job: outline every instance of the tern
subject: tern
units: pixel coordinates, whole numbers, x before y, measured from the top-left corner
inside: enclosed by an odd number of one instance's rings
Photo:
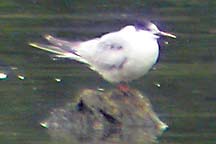
[[[118,31],[108,33],[96,38],[84,41],[68,41],[57,38],[50,35],[44,35],[45,39],[47,39],[50,44],[49,45],[37,43],[29,43],[30,46],[37,48],[56,54],[57,57],[68,58],[88,65],[90,69],[95,71],[100,74],[103,78],[109,82],[119,84],[121,91],[127,89],[126,86],[121,86],[122,83],[127,83],[131,81],[139,78],[146,74],[152,67],[156,62],[158,58],[159,54],[159,48],[158,39],[162,36],[176,38],[176,36],[170,33],[164,32],[159,30],[157,26],[151,22],[139,22],[134,25],[128,25],[124,27]]]

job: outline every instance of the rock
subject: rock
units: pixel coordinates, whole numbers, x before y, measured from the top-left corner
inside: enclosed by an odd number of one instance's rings
[[[42,126],[47,128],[49,133],[53,139],[56,143],[62,142],[67,143],[79,143],[83,144],[87,143],[94,144],[107,144],[120,143],[124,144],[149,143],[154,143],[157,139],[167,127],[167,125],[161,121],[159,119],[156,114],[152,109],[149,99],[143,95],[138,91],[132,88],[129,93],[124,93],[118,90],[102,91],[93,90],[89,89],[84,89],[80,94],[80,95],[75,103],[70,103],[65,106],[66,107],[54,109],[51,113],[50,117],[41,123]]]

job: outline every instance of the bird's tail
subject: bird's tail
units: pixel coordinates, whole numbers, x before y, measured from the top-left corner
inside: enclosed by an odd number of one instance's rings
[[[56,54],[56,57],[67,58],[76,60],[80,62],[87,63],[89,63],[81,57],[76,51],[76,48],[79,46],[80,42],[71,42],[67,41],[52,37],[51,35],[46,35],[44,36],[52,45],[43,44],[37,43],[29,43],[29,45],[35,48],[36,48],[50,52]]]

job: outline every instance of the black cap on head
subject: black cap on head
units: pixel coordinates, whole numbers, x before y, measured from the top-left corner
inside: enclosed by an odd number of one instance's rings
[[[145,30],[150,32],[155,35],[162,36],[170,37],[175,38],[176,38],[176,36],[172,34],[165,32],[159,30],[156,25],[149,21],[145,20],[138,20],[134,23],[136,24],[134,25],[137,30]]]
[[[150,31],[151,30],[150,27],[153,23],[147,20],[137,20],[134,25],[135,25],[136,29],[141,30],[139,29],[144,30],[149,30]]]

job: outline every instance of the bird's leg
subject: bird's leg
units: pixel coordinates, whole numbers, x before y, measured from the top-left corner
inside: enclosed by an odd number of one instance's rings
[[[125,82],[121,82],[117,85],[117,89],[124,93],[129,93],[130,91],[130,89],[127,83]]]

